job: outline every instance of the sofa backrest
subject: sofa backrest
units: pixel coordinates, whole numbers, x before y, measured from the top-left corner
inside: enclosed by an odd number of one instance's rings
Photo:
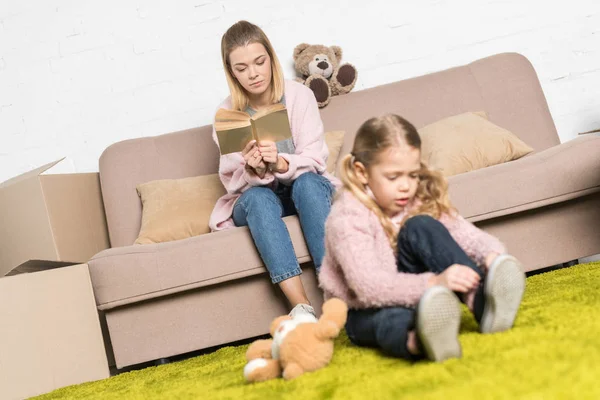
[[[350,153],[357,128],[368,118],[386,113],[395,113],[402,116],[419,128],[449,116],[471,111],[486,111],[490,121],[512,132],[537,151],[543,150],[560,143],[559,138],[544,95],[535,71],[528,59],[518,53],[503,53],[478,60],[469,64],[414,78],[359,91],[333,98],[329,105],[322,109],[321,114],[326,130],[346,130],[345,141],[339,155]]]
[[[504,53],[482,59],[466,65],[333,98],[328,106],[320,110],[326,130],[345,130],[346,135],[340,156],[350,152],[356,129],[368,118],[386,113],[396,113],[408,119],[418,128],[446,117],[469,111],[487,111],[490,121],[513,132],[538,152],[559,143],[559,139],[537,76],[530,62],[523,56],[513,53]],[[218,150],[212,139],[212,126],[207,126],[158,136],[133,139],[116,143],[108,147],[100,158],[99,170],[110,239],[112,247],[132,245],[138,235],[141,222],[141,204],[135,188],[138,184],[159,179],[171,179],[216,173],[218,169]]]

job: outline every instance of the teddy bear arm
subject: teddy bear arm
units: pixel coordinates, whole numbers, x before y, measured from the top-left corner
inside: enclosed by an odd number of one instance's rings
[[[271,347],[272,349],[272,345],[273,339],[260,339],[262,340],[257,340],[250,345],[247,350],[246,354],[246,358],[248,361],[259,358],[270,359],[272,358]]]
[[[348,308],[347,304],[343,301],[337,298],[331,298],[324,303],[322,309],[323,314],[321,318],[323,320],[331,321],[341,328],[346,324],[347,318]]]
[[[341,328],[331,321],[319,321],[315,330],[315,335],[318,339],[322,340],[326,340],[336,338],[339,334]]]

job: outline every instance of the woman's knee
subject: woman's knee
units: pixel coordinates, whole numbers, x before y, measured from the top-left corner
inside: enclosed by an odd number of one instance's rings
[[[264,187],[253,187],[243,192],[238,200],[236,205],[242,206],[246,212],[250,212],[252,210],[268,210],[272,209],[276,211],[282,209],[281,202],[275,193],[271,189]]]
[[[311,172],[306,172],[295,179],[292,185],[294,189],[298,188],[302,189],[306,187],[312,187],[321,183],[321,176],[315,173]]]
[[[321,175],[311,172],[306,172],[298,177],[292,184],[292,198],[297,199],[301,196],[320,196],[324,194],[329,198],[333,190],[333,187],[329,180]]]

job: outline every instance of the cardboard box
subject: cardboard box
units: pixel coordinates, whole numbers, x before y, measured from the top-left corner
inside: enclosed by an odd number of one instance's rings
[[[49,262],[53,262],[58,266],[85,263],[95,254],[109,247],[109,241],[98,173],[54,174],[42,175],[45,171],[62,160],[58,160],[11,179],[0,184],[0,277],[17,267],[23,271],[47,268]]]
[[[600,129],[595,129],[597,130],[594,130],[578,133],[578,135],[582,135],[596,133],[600,133]]]
[[[109,370],[87,263],[38,272],[0,278],[0,400],[21,399],[45,393],[64,386],[108,378]]]

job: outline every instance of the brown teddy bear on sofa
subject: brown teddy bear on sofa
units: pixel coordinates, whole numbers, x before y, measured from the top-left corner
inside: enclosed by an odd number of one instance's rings
[[[342,54],[342,49],[337,46],[309,45],[311,44],[302,43],[295,47],[293,57],[296,71],[302,76],[296,80],[304,84],[314,92],[319,107],[325,107],[329,102],[331,97],[337,95],[345,94],[349,92],[353,89],[357,79],[357,73],[356,69],[353,65],[346,63],[340,65]]]

